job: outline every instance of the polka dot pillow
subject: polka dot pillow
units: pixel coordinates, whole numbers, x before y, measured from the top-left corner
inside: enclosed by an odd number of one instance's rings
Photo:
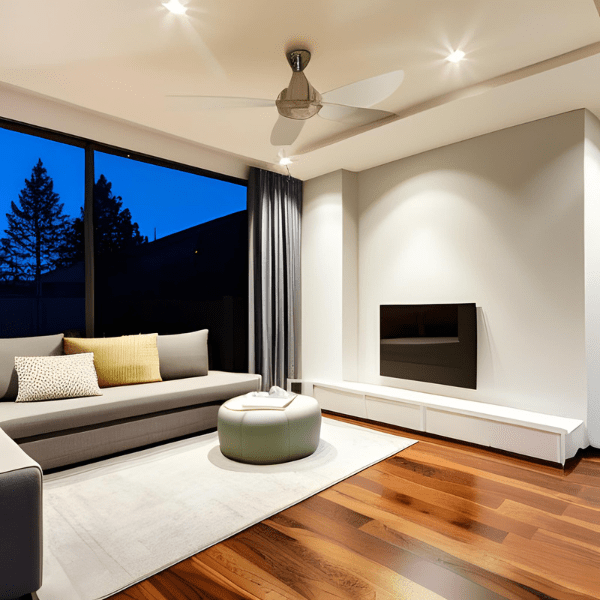
[[[73,355],[30,357],[15,357],[15,367],[18,377],[18,394],[15,402],[29,402],[56,399],[103,395],[98,385],[98,380],[94,364],[94,356],[92,352]]]

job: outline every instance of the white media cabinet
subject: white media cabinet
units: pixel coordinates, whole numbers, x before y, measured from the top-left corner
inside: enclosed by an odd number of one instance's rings
[[[579,448],[584,448],[585,434],[583,420],[559,417],[512,408],[377,385],[351,382],[288,380],[288,390],[295,384],[301,383],[302,393],[316,398],[322,409],[394,425],[506,451],[564,465],[565,460],[574,456]]]

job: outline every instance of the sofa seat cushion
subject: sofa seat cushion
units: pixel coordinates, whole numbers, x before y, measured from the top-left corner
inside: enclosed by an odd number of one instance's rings
[[[105,423],[139,417],[164,411],[171,411],[188,407],[223,401],[239,395],[260,389],[260,375],[209,371],[208,375],[177,380],[137,384],[119,387],[105,388],[103,396],[96,396],[27,403],[0,403],[0,426],[11,438],[16,440],[81,428],[99,426]]]

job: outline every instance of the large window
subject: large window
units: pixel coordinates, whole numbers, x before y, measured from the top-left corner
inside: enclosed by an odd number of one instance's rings
[[[78,147],[11,130],[0,128],[0,337],[11,337],[49,334],[64,331],[71,334],[83,334],[85,327],[85,294],[83,261],[74,252],[78,233],[75,229],[75,222],[84,203],[84,148]]]
[[[173,334],[208,328],[210,369],[247,371],[247,306],[248,245],[245,181],[218,176],[196,169],[53,132],[42,131],[25,125],[0,122],[0,265],[0,337],[54,334],[112,336],[139,333]]]
[[[95,152],[94,169],[95,311],[96,335],[107,336],[154,332],[172,334],[205,328],[209,329],[210,368],[231,371],[247,371],[247,274],[248,250],[246,200],[246,188],[240,185],[117,155]]]

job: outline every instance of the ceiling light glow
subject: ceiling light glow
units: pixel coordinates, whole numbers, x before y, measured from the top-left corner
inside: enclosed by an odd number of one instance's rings
[[[281,165],[288,165],[292,164],[292,160],[288,157],[281,157],[279,163]]]
[[[457,50],[453,52],[445,59],[447,60],[454,63],[458,63],[460,61],[465,57],[465,53],[461,50]]]
[[[161,4],[171,12],[175,14],[181,15],[186,13],[187,8],[180,3],[179,0],[170,0],[166,3]]]

